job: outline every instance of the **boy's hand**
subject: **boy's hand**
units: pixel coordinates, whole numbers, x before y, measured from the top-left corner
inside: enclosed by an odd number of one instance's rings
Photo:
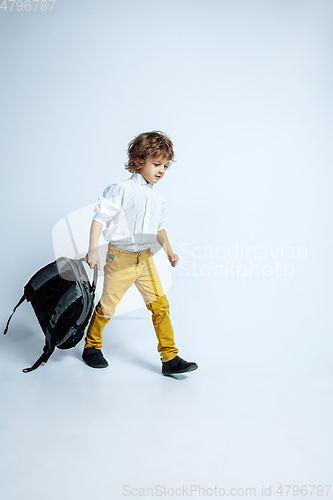
[[[176,254],[172,252],[173,253],[168,253],[167,256],[173,268],[174,267],[175,267],[179,259],[177,254]]]
[[[90,268],[93,269],[96,263],[97,265],[98,270],[100,270],[100,259],[97,250],[89,250],[85,257],[85,261],[89,264]]]

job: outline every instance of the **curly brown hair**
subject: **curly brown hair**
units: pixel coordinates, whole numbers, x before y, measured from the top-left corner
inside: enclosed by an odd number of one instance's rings
[[[170,166],[170,163],[175,161],[174,156],[173,144],[169,137],[164,133],[160,131],[149,132],[141,133],[128,144],[127,155],[128,153],[128,163],[125,164],[125,169],[130,171],[131,173],[138,172],[141,167],[145,163],[147,159],[162,156],[168,160],[166,168]],[[137,158],[139,165],[135,162]]]

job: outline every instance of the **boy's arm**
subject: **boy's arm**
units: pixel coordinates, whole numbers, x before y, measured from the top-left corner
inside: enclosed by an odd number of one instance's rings
[[[98,253],[98,242],[104,223],[111,220],[121,209],[122,199],[121,188],[119,191],[117,184],[112,184],[107,187],[99,197],[98,202],[94,208],[95,214],[93,218],[90,231],[89,248],[85,260],[89,265],[92,269],[96,263],[99,271],[100,269],[100,261]]]
[[[85,260],[89,265],[92,269],[96,263],[99,271],[100,269],[100,259],[98,253],[98,241],[103,227],[102,223],[96,220],[92,220],[90,231],[89,249],[87,255],[85,256]]]
[[[166,252],[169,260],[172,266],[175,267],[179,259],[177,254],[174,253],[171,248],[165,229],[160,229],[157,233],[157,239]]]

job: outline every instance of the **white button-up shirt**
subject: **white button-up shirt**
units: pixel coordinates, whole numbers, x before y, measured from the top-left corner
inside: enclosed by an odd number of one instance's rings
[[[164,195],[152,183],[148,183],[141,174],[134,172],[130,178],[122,182],[108,186],[98,198],[98,202],[94,209],[95,215],[92,219],[107,225],[103,232],[104,239],[116,247],[135,252],[143,251],[151,246],[153,253],[161,248],[156,238],[157,231],[164,228],[164,222],[166,214]]]

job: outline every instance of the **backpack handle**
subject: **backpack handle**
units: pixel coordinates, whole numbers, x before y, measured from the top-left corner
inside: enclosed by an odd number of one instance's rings
[[[98,271],[97,264],[95,264],[94,267],[94,273],[92,286],[92,290],[94,293],[97,285],[98,273]],[[83,257],[77,260],[84,261],[85,261],[85,257]]]

